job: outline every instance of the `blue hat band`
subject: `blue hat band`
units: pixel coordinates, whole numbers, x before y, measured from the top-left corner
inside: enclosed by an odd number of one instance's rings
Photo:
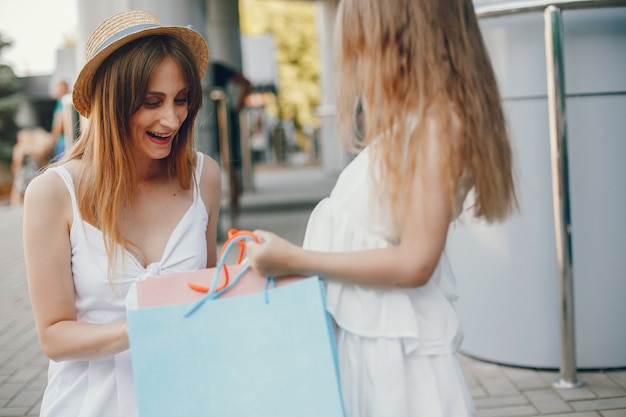
[[[137,32],[141,30],[159,27],[159,25],[155,24],[143,24],[139,25],[132,26],[118,32],[109,38],[104,42],[102,44],[95,52],[94,56],[113,43],[118,40],[130,34]]]

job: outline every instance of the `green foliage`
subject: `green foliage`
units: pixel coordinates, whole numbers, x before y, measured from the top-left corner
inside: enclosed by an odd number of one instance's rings
[[[297,127],[308,125],[316,125],[315,108],[319,105],[321,93],[319,79],[320,68],[316,21],[315,2],[261,0],[240,0],[240,26],[243,35],[256,36],[269,33],[274,36],[279,79],[278,112],[282,120],[293,119]]]
[[[11,158],[12,147],[15,142],[17,127],[15,120],[15,115],[23,98],[21,92],[21,86],[19,80],[10,66],[3,63],[0,59],[0,160],[9,161]],[[0,33],[0,58],[5,48],[11,47],[11,42],[4,39]]]

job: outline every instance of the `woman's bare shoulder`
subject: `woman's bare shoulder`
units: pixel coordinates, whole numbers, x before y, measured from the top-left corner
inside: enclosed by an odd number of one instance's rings
[[[44,209],[67,210],[71,211],[71,198],[68,189],[61,176],[55,170],[47,169],[31,181],[28,186],[25,193],[25,205],[30,205]],[[74,182],[77,177],[78,168],[79,164],[72,161],[61,166],[72,176]]]
[[[203,158],[203,163],[200,181],[199,182],[201,195],[206,207],[210,211],[215,210],[219,207],[221,200],[221,171],[217,162],[212,158],[201,153],[201,158]]]
[[[201,179],[200,183],[205,187],[213,187],[221,183],[220,176],[221,175],[220,168],[218,164],[214,159],[209,156],[201,153],[199,157],[203,158],[203,163],[201,175]]]

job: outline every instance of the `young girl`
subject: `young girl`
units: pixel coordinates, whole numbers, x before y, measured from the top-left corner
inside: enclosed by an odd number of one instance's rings
[[[471,0],[341,0],[337,19],[338,77],[337,118],[340,135],[352,150],[362,150],[343,172],[329,198],[322,201],[311,214],[302,249],[266,231],[256,231],[263,243],[248,245],[249,262],[256,271],[265,276],[279,276],[287,274],[319,275],[327,281],[327,308],[336,323],[343,399],[348,416],[385,417],[389,416],[458,417],[474,415],[474,406],[456,354],[463,337],[453,305],[456,296],[454,279],[444,251],[449,224],[459,215],[469,191],[473,189],[472,214],[488,221],[503,220],[516,205],[511,166],[511,154],[496,82],[477,22]]]
[[[41,405],[40,417],[131,417],[137,415],[126,324],[126,296],[133,283],[144,276],[206,268],[216,265],[216,227],[221,196],[219,167],[216,162],[194,150],[195,119],[202,102],[201,78],[207,66],[208,54],[206,43],[198,33],[189,28],[163,25],[151,13],[131,11],[112,16],[96,28],[87,42],[87,61],[74,85],[73,98],[75,107],[89,123],[78,141],[58,164],[35,179],[27,189],[24,210],[24,237],[26,268],[33,311],[40,343],[44,352],[50,359],[48,382]]]

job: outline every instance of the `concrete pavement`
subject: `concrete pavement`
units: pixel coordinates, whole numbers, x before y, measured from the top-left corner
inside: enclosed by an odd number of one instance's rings
[[[477,360],[461,355],[462,364],[476,402],[479,417],[515,417],[530,416],[575,417],[626,417],[626,370],[616,370],[579,373],[579,377],[587,384],[578,389],[555,389],[550,384],[558,378],[558,372],[509,367]],[[38,417],[41,394],[46,384],[47,361],[41,353],[36,336],[28,295],[23,256],[21,229],[22,209],[12,209],[5,204],[0,206],[0,417]],[[243,197],[239,229],[270,229],[296,243],[301,243],[310,210],[319,199],[328,194],[335,180],[319,169],[310,168],[278,168],[258,170],[255,176],[255,190]],[[227,227],[228,216],[223,216],[222,224]]]

